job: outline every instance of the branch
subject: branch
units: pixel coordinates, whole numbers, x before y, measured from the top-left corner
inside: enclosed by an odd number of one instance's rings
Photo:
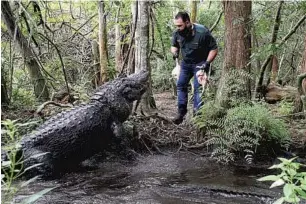
[[[150,7],[150,12],[149,16],[150,14],[151,24],[151,31],[152,37],[151,35],[152,41],[150,52],[148,58],[149,60],[150,58],[151,57],[155,42],[154,37],[154,26],[153,22],[154,22],[152,14],[152,8]]]
[[[27,30],[29,34],[28,43],[28,47],[30,44],[30,39],[32,38],[33,41],[35,45],[39,50],[40,52],[40,48],[33,35],[33,29],[31,29],[27,19],[26,16],[27,15],[29,19],[33,22],[32,24],[33,26],[34,22],[30,15],[27,11],[25,7],[22,2],[19,2],[20,9],[22,10],[21,15],[23,17],[26,24]],[[27,6],[28,7],[29,3]]]
[[[306,18],[306,14],[302,17],[301,18],[291,31],[285,36],[279,44],[278,47],[282,46],[291,36],[291,35],[295,33],[298,28],[303,22]]]
[[[122,74],[124,69],[125,63],[126,65],[127,60],[129,57],[132,46],[134,39],[136,29],[137,25],[135,24],[137,24],[138,12],[138,3],[136,2],[135,20],[133,23],[134,23],[134,26],[130,42],[128,51],[123,63],[122,64],[121,70],[120,74]]]
[[[53,105],[61,107],[68,107],[72,108],[74,106],[70,104],[63,104],[52,101],[48,101],[44,103],[38,107],[35,113],[39,115],[41,115],[42,110],[48,105],[52,104]]]
[[[27,30],[29,34],[29,40],[28,40],[30,44],[30,41],[31,37],[35,45],[39,50],[40,52],[40,48],[37,42],[34,37],[32,30],[30,27],[30,26],[27,19],[25,15],[25,14],[24,10],[21,14],[21,15],[23,18],[26,25]]]
[[[34,12],[38,12],[39,20],[40,20],[38,24],[37,25],[37,26],[42,25],[44,26],[42,27],[46,27],[52,34],[53,32],[51,29],[46,23],[43,19],[42,15],[41,10],[37,2],[35,1],[31,1],[31,2],[33,5]]]
[[[210,32],[213,32],[214,28],[215,29],[219,22],[223,14],[223,12],[222,10],[219,14],[218,18],[217,19],[210,29]]]
[[[152,52],[155,54],[156,54],[157,57],[163,60],[164,60],[166,56],[153,49],[152,48]]]
[[[157,20],[156,18],[156,14],[155,16],[154,11],[152,7],[151,8],[151,14],[154,21],[157,27],[157,30],[160,36],[161,43],[164,57],[163,58],[167,59],[166,51],[163,38],[161,31],[160,25]],[[155,51],[153,50],[152,50],[153,52]]]
[[[275,18],[274,22],[274,26],[273,30],[272,35],[271,43],[275,43],[277,38],[279,28],[281,17],[280,13],[281,11],[282,6],[284,2],[285,1],[280,1],[277,12]]]
[[[53,45],[57,52],[62,66],[62,70],[63,72],[66,85],[67,91],[70,98],[71,94],[70,96],[70,90],[68,84],[67,77],[64,64],[59,50],[55,44],[47,37],[42,34],[43,33],[37,33],[51,43]]]
[[[88,22],[98,15],[99,14],[95,14],[92,16],[78,28],[76,29],[71,26],[70,27],[76,31],[72,36],[68,38],[68,39],[72,40],[75,36],[75,34],[79,32],[79,30],[85,26]]]

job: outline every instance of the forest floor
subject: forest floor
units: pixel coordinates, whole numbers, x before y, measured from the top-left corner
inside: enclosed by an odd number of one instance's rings
[[[290,134],[292,141],[290,149],[291,149],[292,153],[296,153],[300,156],[306,158],[306,119],[301,117],[297,118],[291,117],[282,117],[286,124]],[[158,110],[167,117],[170,118],[174,117],[177,111],[177,103],[176,99],[171,92],[163,92],[154,94],[155,99]],[[184,129],[188,129],[191,133],[196,134],[195,128],[192,124],[192,117],[189,110],[186,119],[181,125],[177,126]],[[269,106],[273,113],[275,112],[276,106],[275,104],[270,104]],[[193,144],[193,147],[200,146],[202,147],[202,145],[196,144],[198,145]],[[198,139],[199,136],[193,135],[194,138]],[[189,109],[193,108],[190,105]]]
[[[208,139],[204,135],[200,135],[192,121],[192,106],[189,102],[189,110],[185,119],[182,124],[178,125],[173,124],[171,120],[177,112],[177,103],[176,98],[170,91],[166,91],[153,94],[159,114],[146,117],[139,116],[132,117],[132,121],[136,122],[140,135],[146,145],[149,151],[157,151],[161,153],[161,149],[172,147],[176,153],[177,152],[183,149],[188,150],[202,151],[203,155],[210,155],[210,150],[205,143]],[[292,143],[290,149],[291,152],[298,153],[298,155],[306,158],[306,119],[287,117],[282,117],[285,121],[292,137]],[[1,112],[1,120],[9,119],[13,120],[18,119],[20,123],[27,123],[31,121],[39,121],[39,123],[43,121],[41,117],[35,114],[35,109],[30,110],[7,110]],[[63,110],[61,107],[49,106],[45,109],[46,118]],[[34,124],[24,129],[19,133],[22,135],[30,131],[37,126]],[[270,105],[271,109],[273,109],[275,105]]]

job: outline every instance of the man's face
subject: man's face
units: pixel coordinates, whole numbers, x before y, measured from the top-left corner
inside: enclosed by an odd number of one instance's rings
[[[182,18],[177,18],[179,19],[174,19],[174,24],[177,28],[178,31],[182,31],[186,28],[189,28],[190,27],[190,23],[189,21],[183,22]]]

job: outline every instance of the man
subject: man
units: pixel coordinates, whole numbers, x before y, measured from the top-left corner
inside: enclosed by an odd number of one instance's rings
[[[215,58],[218,52],[216,41],[212,36],[209,30],[205,26],[191,23],[189,15],[185,12],[177,12],[179,13],[175,16],[174,23],[177,28],[177,30],[173,33],[171,45],[171,51],[175,60],[178,56],[181,49],[183,59],[181,63],[181,68],[179,77],[177,82],[178,104],[178,113],[172,121],[176,124],[180,124],[183,120],[187,112],[188,92],[188,83],[193,76],[194,78],[194,103],[193,105],[194,113],[198,110],[201,104],[201,99],[199,89],[200,85],[197,78],[196,74],[200,70],[202,70],[206,73],[208,73],[210,68],[210,64]],[[201,81],[203,76],[199,76]],[[197,67],[201,66],[201,68]]]

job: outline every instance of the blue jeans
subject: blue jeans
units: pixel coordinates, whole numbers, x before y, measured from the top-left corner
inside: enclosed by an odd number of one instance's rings
[[[199,69],[195,67],[204,63],[202,62],[201,62],[197,64],[187,64],[183,61],[182,60],[181,67],[179,78],[177,82],[178,103],[178,113],[182,116],[183,116],[187,113],[188,93],[188,85],[191,78],[194,77],[193,83],[194,85],[194,94],[193,109],[195,113],[200,107],[201,105],[201,98],[199,90],[200,85],[197,80],[196,75],[196,73]]]

